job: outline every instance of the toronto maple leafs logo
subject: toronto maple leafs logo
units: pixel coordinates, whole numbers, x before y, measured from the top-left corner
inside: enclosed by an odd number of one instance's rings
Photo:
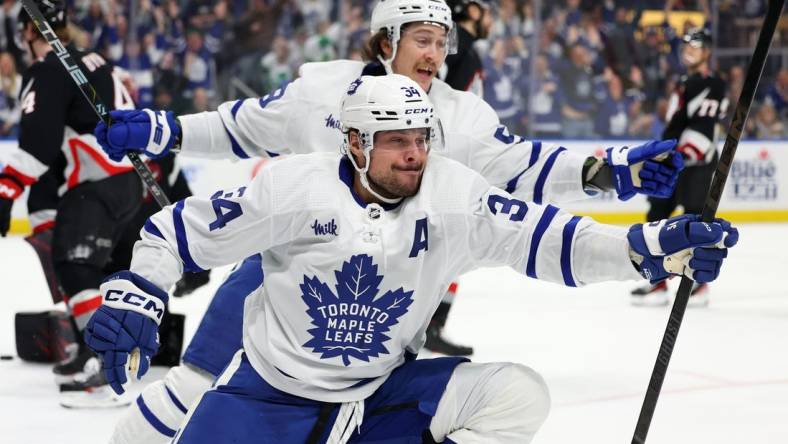
[[[378,267],[369,255],[361,254],[352,256],[349,261],[343,262],[341,270],[335,270],[336,284],[336,292],[332,292],[328,285],[317,278],[304,276],[304,281],[300,286],[302,297],[308,308],[306,312],[312,319],[313,328],[308,331],[313,337],[302,346],[321,354],[320,359],[326,359],[341,356],[344,365],[349,366],[351,357],[367,362],[370,358],[390,353],[383,343],[391,339],[386,333],[396,324],[411,304],[413,291],[406,291],[401,287],[395,290],[390,290],[379,296],[379,285],[384,277],[377,274]]]

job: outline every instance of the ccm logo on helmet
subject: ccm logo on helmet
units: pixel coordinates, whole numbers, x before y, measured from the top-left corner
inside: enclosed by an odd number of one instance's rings
[[[429,113],[430,109],[428,108],[414,108],[410,109],[406,109],[404,114],[408,115],[425,113]]]
[[[163,315],[164,309],[158,306],[155,301],[142,295],[131,292],[124,293],[122,290],[108,290],[105,295],[104,299],[111,302],[118,301],[122,301],[130,305],[140,307],[144,310],[154,313],[157,319],[161,319]]]

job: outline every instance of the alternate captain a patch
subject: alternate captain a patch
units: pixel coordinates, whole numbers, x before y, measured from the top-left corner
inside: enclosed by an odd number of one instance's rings
[[[349,366],[351,357],[366,362],[370,359],[389,352],[384,343],[392,338],[384,334],[392,328],[407,311],[412,302],[413,291],[406,291],[401,287],[395,290],[389,290],[381,295],[379,286],[384,276],[377,274],[378,267],[369,255],[362,254],[352,256],[349,261],[344,261],[340,270],[335,270],[336,283],[334,292],[317,277],[305,277],[301,286],[302,298],[308,307],[306,312],[312,319],[313,328],[308,331],[313,337],[302,346],[320,354],[321,360],[340,356],[344,365]]]

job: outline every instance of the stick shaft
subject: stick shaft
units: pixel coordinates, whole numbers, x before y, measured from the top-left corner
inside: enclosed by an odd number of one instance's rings
[[[714,219],[738,145],[763,69],[769,49],[785,0],[770,0],[768,8],[754,53],[733,116],[731,124],[702,212],[702,220],[709,222]],[[640,413],[632,440],[632,444],[644,444],[656,406],[684,315],[692,286],[692,280],[684,275],[682,280],[665,330]]]

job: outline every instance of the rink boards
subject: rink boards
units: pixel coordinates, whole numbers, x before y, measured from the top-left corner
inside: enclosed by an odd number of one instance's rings
[[[743,141],[739,145],[720,206],[719,215],[736,222],[788,222],[788,141]],[[266,159],[250,159],[237,161],[221,160],[206,160],[179,156],[178,163],[188,179],[195,195],[209,196],[219,188],[228,188],[246,183],[264,163]],[[602,222],[626,224],[643,221],[648,205],[645,197],[639,195],[626,202],[620,202],[615,197],[615,193],[607,192],[588,200],[561,205],[566,209],[578,214],[589,215]],[[640,141],[594,141],[564,140],[556,143],[571,150],[599,156],[610,146],[637,145]],[[25,201],[27,193],[14,205],[13,212],[12,232],[22,233],[29,230]],[[0,141],[0,164],[18,146],[15,140]]]

